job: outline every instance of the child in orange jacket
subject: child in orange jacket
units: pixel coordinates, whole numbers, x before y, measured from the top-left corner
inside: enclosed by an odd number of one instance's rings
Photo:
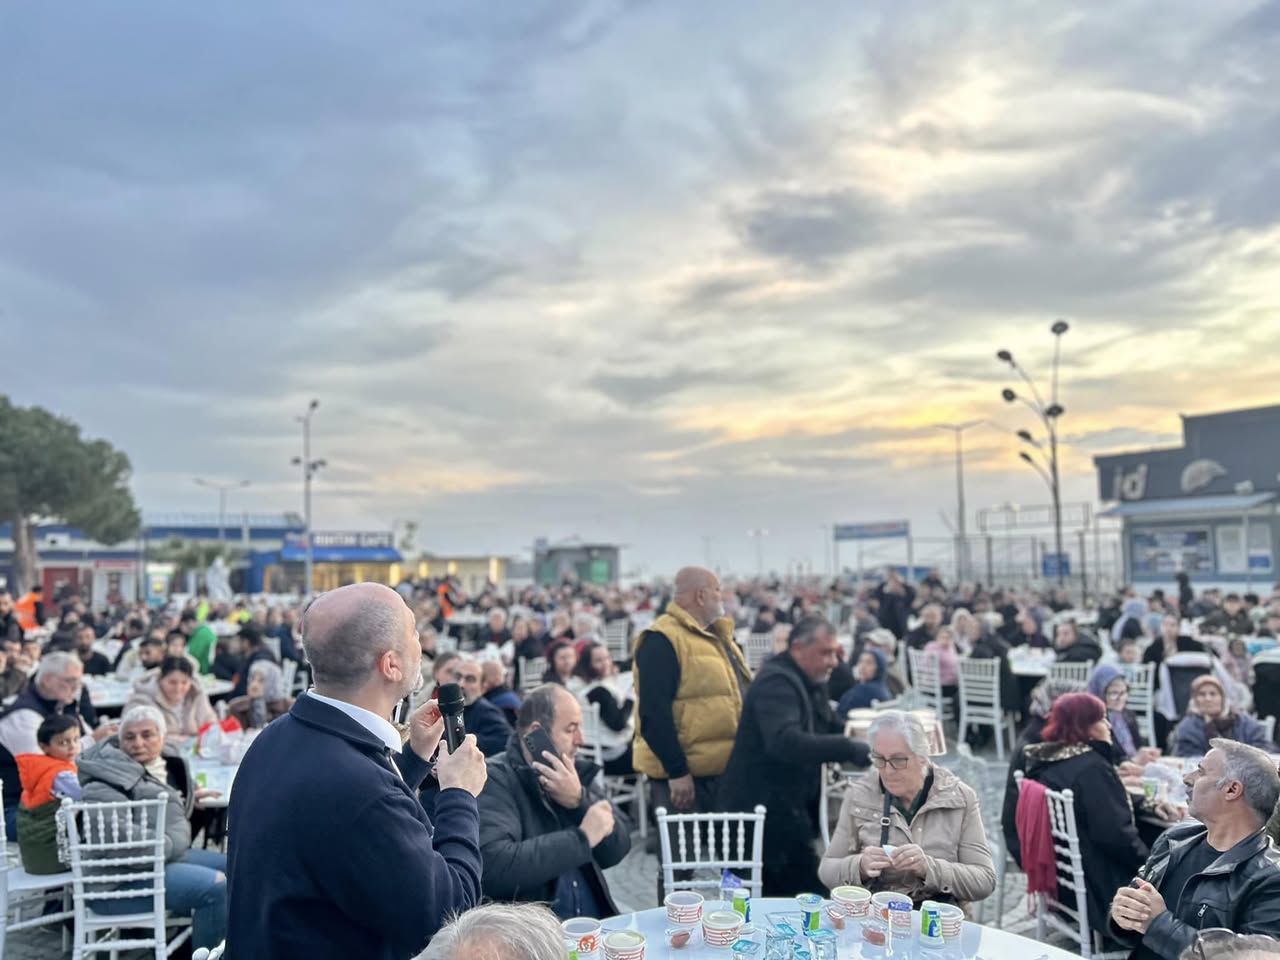
[[[57,714],[46,719],[37,731],[37,740],[42,752],[18,754],[15,758],[23,790],[18,813],[18,842],[24,868],[31,874],[50,874],[62,872],[67,868],[59,861],[55,817],[62,797],[79,800],[81,794],[75,760],[80,751],[82,734],[79,717]]]

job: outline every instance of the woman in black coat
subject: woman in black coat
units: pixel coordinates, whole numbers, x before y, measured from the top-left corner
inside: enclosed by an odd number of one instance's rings
[[[1087,693],[1071,693],[1057,699],[1043,733],[1044,742],[1025,748],[1026,776],[1055,791],[1072,790],[1075,799],[1074,808],[1088,902],[1089,924],[1093,930],[1106,935],[1109,905],[1117,889],[1128,884],[1148,856],[1148,849],[1139,836],[1130,799],[1115,767],[1110,729],[1105,719],[1106,707],[1097,697]],[[1070,889],[1060,883],[1058,901],[1073,908],[1076,900]]]

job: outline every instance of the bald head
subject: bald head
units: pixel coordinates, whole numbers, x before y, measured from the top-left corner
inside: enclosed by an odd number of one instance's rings
[[[704,628],[724,614],[718,577],[711,571],[701,567],[685,567],[678,571],[675,578],[674,593],[674,602],[687,612]]]
[[[338,691],[351,691],[360,688],[376,676],[379,658],[389,650],[403,655],[407,645],[417,647],[416,624],[413,614],[400,595],[385,585],[373,583],[360,583],[342,587],[316,596],[307,607],[302,617],[302,643],[308,662],[312,665],[317,686]]]
[[[505,667],[497,660],[487,660],[482,665],[481,669],[482,689],[486,692],[505,683]]]

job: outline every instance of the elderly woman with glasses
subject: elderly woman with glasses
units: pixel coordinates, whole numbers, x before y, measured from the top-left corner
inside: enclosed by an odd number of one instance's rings
[[[904,893],[917,904],[929,899],[959,903],[982,900],[994,891],[996,878],[975,791],[949,771],[929,763],[926,732],[917,718],[899,711],[885,711],[874,720],[868,733],[873,769],[850,784],[841,809],[837,828],[819,866],[819,878],[829,887],[851,884]]]
[[[92,803],[166,799],[164,834],[166,908],[171,912],[193,915],[193,947],[213,947],[226,937],[227,918],[226,856],[218,852],[193,848],[190,818],[196,801],[218,793],[197,788],[188,765],[175,748],[167,744],[164,714],[153,705],[137,705],[127,708],[121,720],[119,734],[101,742],[80,756],[78,764],[83,802]],[[127,914],[150,909],[136,897],[102,901],[93,908],[96,913]]]

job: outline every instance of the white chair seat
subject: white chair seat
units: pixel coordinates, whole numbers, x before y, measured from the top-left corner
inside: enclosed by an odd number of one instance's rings
[[[42,875],[31,874],[21,867],[9,869],[7,877],[7,883],[10,893],[25,893],[56,889],[64,887],[71,882],[72,876],[70,871],[61,872],[56,874]]]

